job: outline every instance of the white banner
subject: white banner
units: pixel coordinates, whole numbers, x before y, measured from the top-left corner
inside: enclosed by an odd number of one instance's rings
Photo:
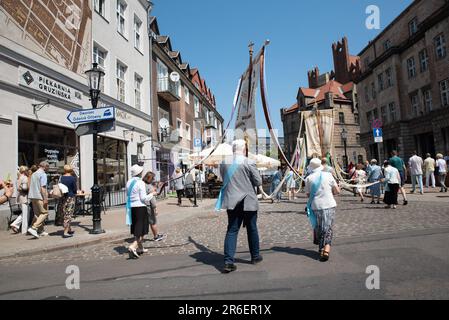
[[[321,110],[317,111],[303,111],[304,122],[306,130],[307,148],[307,157],[310,158],[315,154],[318,154],[321,158],[321,156],[325,156],[327,152],[331,153],[333,148],[333,137],[334,125],[333,110]]]
[[[54,97],[55,97],[77,104],[81,104],[82,100],[82,93],[78,91],[73,88],[59,82],[41,74],[20,66],[19,67],[19,85],[33,89]]]

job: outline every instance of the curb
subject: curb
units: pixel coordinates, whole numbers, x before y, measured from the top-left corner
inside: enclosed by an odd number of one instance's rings
[[[127,231],[126,233],[122,233],[114,235],[108,236],[103,237],[98,239],[89,240],[77,243],[64,245],[59,246],[33,250],[29,250],[20,252],[5,256],[0,257],[0,262],[7,259],[23,257],[29,257],[39,255],[43,253],[49,253],[68,249],[79,248],[92,245],[98,244],[104,242],[113,241],[124,240],[129,237],[129,233]]]
[[[84,247],[93,245],[105,242],[114,242],[123,241],[133,236],[128,231],[109,236],[105,236],[97,239],[88,240],[76,243],[51,247],[40,249],[22,251],[5,256],[0,256],[0,262],[8,259],[24,257],[30,257],[39,255],[43,253],[50,253],[64,250]],[[202,208],[204,210],[211,210],[215,205],[209,205]],[[178,221],[178,222],[182,221],[188,217],[185,218]]]

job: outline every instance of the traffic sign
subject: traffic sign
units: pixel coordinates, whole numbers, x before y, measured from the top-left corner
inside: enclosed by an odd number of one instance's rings
[[[76,134],[79,136],[110,131],[114,131],[115,129],[115,120],[107,120],[109,121],[94,122],[82,124],[78,125],[78,126],[75,130]]]
[[[375,128],[374,127],[373,132],[374,139],[376,143],[380,143],[383,142],[383,135],[382,128]]]
[[[383,124],[381,119],[374,119],[372,123],[372,125],[373,129],[380,128],[381,128]]]
[[[202,145],[202,143],[201,138],[194,138],[194,147],[201,147]]]
[[[85,123],[100,121],[111,120],[115,119],[115,107],[109,105],[109,107],[90,109],[83,110],[70,112],[67,118],[72,124]]]

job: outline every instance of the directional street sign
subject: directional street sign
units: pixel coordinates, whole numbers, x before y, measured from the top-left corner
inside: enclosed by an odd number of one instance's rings
[[[100,121],[111,120],[115,119],[115,107],[111,106],[108,107],[82,110],[78,111],[70,112],[67,118],[72,124],[84,123],[95,122]]]
[[[78,126],[75,130],[76,134],[79,136],[110,131],[114,131],[115,129],[115,120],[110,120],[106,121],[96,122],[82,124],[78,125]]]
[[[382,143],[383,141],[383,135],[382,128],[375,128],[374,127],[373,132],[375,143]]]

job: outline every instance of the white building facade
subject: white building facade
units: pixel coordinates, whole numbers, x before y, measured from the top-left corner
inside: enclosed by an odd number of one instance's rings
[[[93,144],[92,135],[77,136],[74,125],[66,119],[70,112],[92,108],[89,98],[89,90],[84,72],[92,67],[92,62],[99,62],[106,74],[98,107],[114,106],[116,110],[115,129],[98,135],[98,180],[107,192],[123,192],[130,167],[151,150],[151,116],[150,95],[148,17],[150,6],[146,0],[112,1],[82,1],[77,4],[62,4],[56,8],[39,2],[40,7],[27,7],[22,3],[10,0],[0,3],[0,142],[4,155],[0,160],[0,179],[11,178],[15,183],[17,167],[21,165],[30,166],[46,159],[50,164],[49,183],[62,172],[62,167],[66,164],[74,165],[80,188],[88,192],[93,184]],[[4,221],[10,210],[4,205],[0,207],[0,225],[4,227]],[[151,163],[144,163],[147,170],[151,168]]]

